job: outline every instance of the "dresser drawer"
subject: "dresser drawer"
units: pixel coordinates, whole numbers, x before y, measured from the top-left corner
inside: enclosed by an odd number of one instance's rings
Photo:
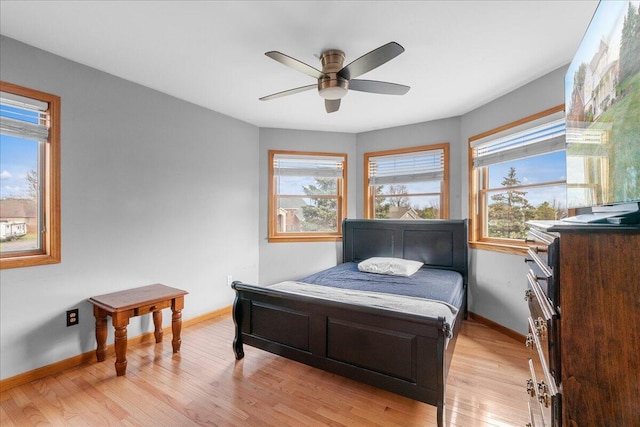
[[[530,270],[539,282],[541,288],[549,301],[553,301],[553,297],[556,286],[554,274],[551,266],[547,263],[548,253],[544,253],[536,252],[535,248],[529,248],[525,260],[529,264]],[[557,304],[551,304],[555,306]]]
[[[533,358],[529,359],[530,377],[527,383],[527,391],[531,398],[530,404],[532,409],[532,414],[540,413],[541,426],[559,426],[561,397],[555,381],[549,369],[546,357],[546,353],[543,349],[544,339],[540,340],[544,336],[543,329],[530,316],[528,320],[530,333],[527,336],[527,344],[533,351]]]
[[[536,374],[536,370],[534,367],[534,363],[532,359],[528,359],[530,372],[530,376],[527,382],[527,392],[529,395],[528,407],[529,411],[529,423],[527,423],[527,427],[538,427],[551,426],[551,413],[549,407],[545,407],[544,402],[540,400],[539,396],[540,390],[538,390],[539,386],[538,378]]]
[[[553,307],[557,310],[560,306],[559,279],[559,240],[557,236],[534,229],[530,229],[527,241],[529,248],[525,262],[529,263],[531,269],[538,280],[541,288]]]
[[[546,297],[541,288],[538,280],[534,276],[533,272],[529,271],[527,275],[528,288],[525,295],[525,299],[527,300],[532,324],[530,328],[530,332],[535,334],[538,340],[541,354],[541,358],[545,361],[551,376],[555,380],[556,385],[560,385],[559,336],[559,323],[558,316]],[[534,343],[532,338],[528,338],[528,345],[533,346]]]

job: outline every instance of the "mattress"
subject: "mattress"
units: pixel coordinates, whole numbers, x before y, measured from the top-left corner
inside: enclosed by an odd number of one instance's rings
[[[296,281],[317,285],[346,289],[423,298],[430,300],[441,301],[460,309],[464,300],[464,293],[463,278],[461,274],[455,271],[423,267],[410,277],[396,276],[362,272],[358,270],[357,263],[347,262],[305,277]]]

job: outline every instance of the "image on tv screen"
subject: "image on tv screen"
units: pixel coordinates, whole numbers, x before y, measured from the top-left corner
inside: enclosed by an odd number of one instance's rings
[[[569,208],[593,206],[640,200],[640,1],[601,1],[566,74],[565,83],[566,134],[567,146],[567,203]]]

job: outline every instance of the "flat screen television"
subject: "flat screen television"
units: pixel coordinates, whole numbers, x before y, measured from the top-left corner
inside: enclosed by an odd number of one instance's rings
[[[640,202],[640,1],[601,1],[596,10],[566,75],[565,82],[567,189],[567,208],[583,208]]]

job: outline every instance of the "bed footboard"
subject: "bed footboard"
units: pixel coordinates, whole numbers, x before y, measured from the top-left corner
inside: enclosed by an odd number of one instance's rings
[[[232,313],[235,326],[233,349],[237,360],[244,358],[243,344],[246,344],[327,371],[378,387],[385,390],[436,406],[438,410],[438,425],[444,425],[444,411],[446,378],[462,316],[462,310],[458,314],[454,327],[454,338],[446,339],[443,318],[432,318],[290,294],[271,289],[253,286],[236,281],[232,285],[236,295]]]

